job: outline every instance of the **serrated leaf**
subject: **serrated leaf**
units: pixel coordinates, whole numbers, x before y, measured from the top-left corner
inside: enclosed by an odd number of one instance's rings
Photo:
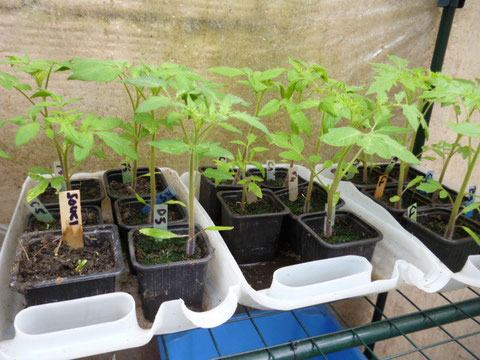
[[[333,146],[341,146],[339,147],[349,146],[354,144],[362,138],[362,133],[356,129],[348,127],[342,127],[338,128],[333,128],[329,130],[329,132],[321,137],[321,140],[326,143]]]
[[[303,159],[303,157],[299,154],[296,152],[292,150],[288,151],[285,151],[280,153],[279,156],[283,158],[290,161],[302,161]]]
[[[162,140],[152,141],[148,143],[149,145],[154,147],[160,150],[160,151],[168,153],[177,155],[182,154],[190,150],[190,146],[181,140],[179,139],[164,139],[166,140]]]
[[[248,124],[258,129],[268,135],[270,135],[270,132],[267,127],[258,120],[258,118],[252,116],[244,112],[234,112],[231,116]]]
[[[151,228],[144,228],[139,230],[142,234],[153,237],[159,240],[175,238],[184,237],[188,237],[188,235],[182,235],[176,234],[170,231],[161,229]]]
[[[129,79],[128,79],[123,82],[142,88],[146,87],[147,88],[158,88],[160,87],[165,88],[166,84],[165,80],[153,76],[149,76],[143,75],[137,78]]]
[[[17,147],[24,145],[31,141],[32,139],[36,137],[41,128],[41,124],[34,122],[21,126],[18,130],[16,134],[15,143]]]
[[[154,111],[162,107],[166,107],[171,105],[172,101],[170,98],[163,96],[152,96],[140,104],[136,111],[138,113],[143,113],[147,112]]]
[[[286,71],[285,69],[281,68],[273,68],[265,71],[260,74],[259,79],[261,82],[273,79],[279,76],[284,72]]]
[[[463,122],[465,123],[457,124],[453,124],[451,123],[449,124],[456,133],[472,137],[480,138],[480,126],[476,124],[467,122]]]
[[[243,70],[231,67],[228,67],[224,66],[222,67],[218,67],[210,68],[209,70],[214,73],[225,76],[230,77],[235,77],[245,75],[245,73]]]
[[[420,123],[420,119],[424,116],[422,114],[415,105],[404,105],[402,108],[403,113],[407,119],[410,125],[415,131],[417,130]]]
[[[258,115],[261,116],[269,116],[276,113],[279,109],[281,104],[279,100],[275,99],[272,99],[261,109]]]
[[[320,163],[322,161],[323,157],[319,155],[313,155],[309,157],[309,161],[313,163]]]
[[[130,141],[123,138],[114,132],[98,132],[97,134],[105,143],[108,146],[117,153],[122,156],[127,156],[132,159],[136,160],[140,160],[138,155],[132,147],[132,143]]]
[[[1,72],[0,73],[0,85],[8,90],[12,90],[14,87],[14,86],[18,84],[19,80],[18,78],[14,76],[7,73]]]
[[[29,173],[37,174],[41,174],[46,175],[44,174],[51,175],[53,174],[53,171],[50,169],[41,167],[33,167],[29,169]]]
[[[49,185],[49,180],[47,179],[45,179],[30,190],[29,191],[27,197],[27,201],[30,202],[32,201],[40,195],[43,194]]]
[[[95,142],[93,134],[90,132],[84,132],[79,135],[79,143],[83,146],[75,145],[74,148],[74,158],[76,163],[80,163],[87,159],[89,156],[93,148],[94,148]]]
[[[221,127],[229,131],[234,132],[240,134],[242,134],[241,130],[240,130],[234,126],[228,123],[222,122],[218,124]]]
[[[55,189],[57,193],[60,192],[65,181],[65,178],[62,176],[57,176],[55,177],[50,179],[51,186]]]
[[[115,79],[123,72],[121,68],[113,67],[112,65],[102,61],[91,60],[85,59],[78,59],[75,63],[71,64],[71,69],[73,73],[69,78],[69,80],[79,80],[86,81],[103,82],[107,82],[111,81]]]

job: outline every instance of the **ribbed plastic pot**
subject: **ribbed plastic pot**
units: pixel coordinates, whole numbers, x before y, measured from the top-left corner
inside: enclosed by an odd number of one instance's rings
[[[95,223],[89,223],[88,221],[83,225],[85,226],[100,225],[104,223],[103,216],[102,212],[100,207],[93,205],[87,205],[83,206],[82,205],[82,209],[88,209],[96,214],[98,221]],[[24,230],[29,231],[28,229],[32,229],[33,223],[35,219],[34,215],[30,213],[26,218]],[[48,207],[47,210],[49,211],[53,218],[57,220],[60,219],[60,211],[57,205],[56,207]],[[41,231],[41,233],[57,231],[59,230],[44,230],[46,231]]]
[[[124,198],[122,199],[117,199],[114,203],[114,208],[117,215],[117,223],[119,230],[122,247],[126,250],[128,249],[128,235],[129,231],[140,226],[146,227],[152,223],[138,224],[130,224],[125,221],[128,221],[121,216],[122,212],[122,207],[126,204],[133,204],[138,206],[139,212],[146,206],[138,201],[136,198]],[[180,205],[175,204],[169,205],[169,209],[173,210],[181,215],[180,219],[173,221],[169,221],[169,224],[174,225],[182,224],[187,222],[188,218],[186,209]],[[143,199],[148,203],[152,199],[148,196]],[[172,200],[178,200],[175,196]]]
[[[330,244],[319,235],[323,231],[324,219],[327,214],[306,214],[299,217],[299,222],[302,226],[301,255],[302,261],[310,261],[330,258],[348,255],[353,255],[362,256],[370,261],[373,255],[374,250],[377,243],[382,240],[383,236],[381,232],[371,225],[368,224],[352,213],[347,211],[340,211],[336,213],[336,218],[347,218],[349,222],[362,228],[364,235],[362,240],[355,241],[339,244]]]
[[[111,200],[112,214],[116,223],[117,219],[114,207],[114,202],[119,199],[124,198],[129,198],[133,195],[121,196],[115,195],[112,190],[110,185],[112,181],[123,182],[122,177],[122,169],[106,170],[103,175],[103,180],[105,184],[106,192],[108,196]],[[156,175],[157,189],[164,189],[168,186],[165,178],[161,172],[157,167],[155,171],[160,173]],[[137,169],[137,177],[149,173],[149,167],[141,167]],[[142,197],[149,196],[150,194],[150,190],[146,193],[138,194]]]
[[[285,217],[283,223],[280,238],[280,242],[289,244],[289,247],[297,254],[301,254],[301,246],[302,226],[299,224],[298,217],[304,214],[296,215],[291,212]],[[288,208],[287,204],[282,200],[288,200],[289,189],[284,189],[276,192],[275,194],[284,205]],[[319,191],[323,193],[327,197],[327,193],[319,184],[314,184],[315,191]],[[337,210],[342,207],[345,203],[341,198],[336,207]],[[308,183],[303,185],[299,186],[299,190],[308,188]],[[308,213],[310,214],[323,213],[324,211],[314,212]]]
[[[38,305],[48,303],[75,299],[85,297],[108,293],[116,291],[116,281],[119,275],[125,271],[125,266],[122,254],[117,227],[114,225],[100,225],[93,227],[85,228],[84,235],[93,235],[100,241],[108,241],[111,245],[115,259],[115,268],[111,270],[95,274],[82,275],[78,275],[67,278],[63,278],[61,282],[55,279],[44,281],[38,283],[27,287],[23,285],[19,277],[19,270],[18,266],[13,266],[10,287],[15,290],[24,294],[26,303],[26,306]],[[39,238],[31,233],[23,235],[20,240],[22,243],[29,239]],[[16,261],[22,254],[22,247],[18,246],[16,252]],[[85,236],[85,240],[86,246],[95,246],[89,242],[87,236]],[[57,231],[58,235],[61,235],[61,231]]]
[[[285,216],[289,213],[289,209],[279,200],[271,190],[263,189],[263,198],[268,201],[279,212],[254,215],[240,215],[233,213],[225,200],[241,201],[242,191],[223,191],[216,193],[221,205],[221,224],[224,226],[234,226],[233,230],[223,232],[222,235],[233,256],[239,264],[245,264],[271,260],[275,257],[278,249],[281,229]]]
[[[273,186],[267,185],[262,182],[257,183],[261,186],[261,188],[269,189],[275,192],[282,190],[283,190],[287,187],[285,185],[277,186]],[[288,176],[288,168],[278,167],[275,168],[275,173],[276,175],[280,175],[285,178]],[[247,171],[247,175],[251,175],[260,177],[265,179],[262,175],[259,169],[254,168]],[[308,181],[299,176],[298,179],[298,185],[302,185],[308,183]]]
[[[461,271],[464,266],[468,256],[480,253],[480,248],[472,237],[467,237],[455,240],[449,240],[419,223],[421,219],[431,215],[440,214],[450,216],[451,210],[444,208],[432,208],[418,211],[417,216],[417,222],[413,221],[404,215],[405,225],[406,229],[410,232],[426,245],[452,272],[456,272]],[[471,229],[477,234],[480,234],[480,224],[462,215],[461,219],[466,222]]]
[[[403,215],[407,209],[407,207],[402,207],[401,209],[397,209],[394,203],[385,204],[385,203],[374,197],[376,186],[372,187],[369,187],[362,189],[362,192],[369,197],[389,211],[392,216],[403,226],[405,225],[404,222]],[[413,199],[410,204],[417,203],[417,210],[424,209],[428,208],[433,206],[431,201],[427,198],[416,191],[409,189],[405,191],[404,196]],[[396,190],[397,186],[393,184],[386,186],[385,190],[389,190],[394,189]]]
[[[230,185],[220,184],[217,186],[215,186],[215,181],[206,177],[203,173],[207,168],[213,168],[211,167],[200,167],[199,170],[201,174],[200,187],[199,202],[204,208],[207,212],[212,220],[215,224],[219,225],[221,220],[221,212],[220,203],[217,197],[217,193],[220,191],[237,190],[242,189],[242,186],[238,185]]]
[[[209,261],[213,258],[213,250],[205,233],[200,234],[196,240],[202,250],[206,255],[201,259],[162,264],[147,266],[138,263],[135,254],[134,234],[140,227],[131,230],[128,235],[129,257],[138,279],[143,312],[146,319],[153,321],[160,306],[163,302],[180,298],[184,300],[187,306],[202,307],[205,282],[205,275]],[[173,225],[168,227],[168,230],[180,235],[188,234],[188,225]]]
[[[71,180],[72,190],[75,190],[82,182],[91,181],[95,182],[95,186],[99,188],[100,194],[98,197],[91,199],[86,199],[81,197],[81,205],[92,205],[100,207],[103,200],[106,197],[103,183],[100,179],[94,178],[85,178],[87,179]],[[47,207],[59,207],[58,198],[56,202],[50,203],[42,200],[42,194],[39,197],[43,204]],[[51,187],[46,188],[51,190]]]

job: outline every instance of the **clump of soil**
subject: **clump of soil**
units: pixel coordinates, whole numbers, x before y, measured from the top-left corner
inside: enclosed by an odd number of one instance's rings
[[[80,190],[81,201],[98,199],[101,195],[101,191],[99,182],[93,179],[87,180],[76,180],[71,182],[72,190]],[[43,194],[39,196],[40,201],[45,204],[58,203],[58,194],[56,194],[56,188],[48,187]]]
[[[134,192],[131,184],[124,184],[121,180],[121,175],[119,180],[115,179],[109,180],[109,185],[110,191],[113,196],[120,197],[134,196],[135,192],[142,195],[150,194],[150,176],[144,176],[137,178],[136,187]],[[164,190],[164,185],[160,174],[155,174],[156,184],[156,190],[159,192]]]
[[[145,205],[139,202],[132,203],[122,203],[118,204],[121,205],[120,210],[121,218],[123,223],[129,226],[140,225],[150,223],[151,212],[145,213],[141,210],[147,205]],[[182,220],[184,217],[180,210],[179,210],[177,206],[168,206],[168,221],[175,221]]]
[[[200,259],[206,256],[204,252],[200,247],[197,240],[195,253],[191,256],[186,254],[186,247],[187,237],[181,237],[169,239],[158,239],[136,232],[134,236],[135,252],[137,262],[143,265],[153,265],[169,263],[188,260]]]
[[[241,270],[247,281],[256,291],[270,287],[273,277],[273,273],[278,269],[287,266],[297,264],[301,262],[300,256],[295,254],[293,251],[280,251],[274,260],[270,261],[253,264],[244,265],[240,265]]]
[[[375,235],[370,231],[361,226],[353,221],[349,217],[345,217],[337,216],[334,224],[332,236],[328,238],[325,237],[323,229],[324,219],[323,217],[314,223],[309,225],[324,241],[330,244],[335,245],[357,241],[358,241],[374,237]]]
[[[253,215],[273,213],[281,212],[281,209],[274,206],[270,201],[265,198],[263,198],[249,204],[245,202],[245,211],[243,215]],[[234,199],[225,199],[227,206],[229,206],[232,212],[239,215],[241,214],[241,201],[237,201]]]
[[[52,222],[43,222],[33,217],[28,226],[23,230],[29,232],[34,231],[61,230],[60,211],[49,211],[56,221]],[[99,225],[99,215],[97,211],[91,208],[83,207],[81,213],[82,211],[82,223],[84,226],[93,225]]]
[[[103,272],[114,269],[116,265],[114,255],[110,241],[106,238],[89,235],[84,235],[85,241],[91,243],[79,249],[71,249],[63,240],[56,254],[56,252],[61,238],[49,233],[29,240],[24,244],[21,256],[17,261],[14,267],[18,266],[18,275],[17,280],[25,285],[31,283],[35,283],[47,280],[57,280],[60,284],[63,278],[79,275],[84,275]],[[79,261],[87,260],[86,264],[80,272],[75,271]]]
[[[441,236],[445,236],[445,233],[448,226],[449,219],[449,215],[444,213],[438,213],[434,214],[430,214],[417,217],[417,222]],[[456,222],[456,226],[454,231],[452,239],[457,240],[470,237],[470,235],[460,226],[472,227],[467,222],[460,218],[458,218]]]
[[[304,214],[305,203],[308,190],[308,187],[303,187],[298,189],[298,199],[293,202],[289,200],[289,196],[288,192],[281,195],[277,195],[291,211],[295,215],[300,215]],[[325,205],[328,201],[328,197],[325,191],[320,190],[318,187],[314,187],[312,191],[312,195],[310,205],[310,212],[319,212],[325,210]]]

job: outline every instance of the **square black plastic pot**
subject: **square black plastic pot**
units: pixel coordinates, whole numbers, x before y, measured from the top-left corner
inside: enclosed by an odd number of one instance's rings
[[[283,223],[280,238],[280,242],[289,244],[289,247],[297,254],[301,254],[301,247],[302,227],[298,220],[299,216],[304,214],[296,215],[291,212],[285,217]],[[289,189],[284,189],[275,193],[275,194],[279,199],[288,208],[286,204],[282,199],[288,199]],[[318,191],[323,193],[327,198],[328,194],[319,184],[314,184],[314,191]],[[337,210],[342,207],[345,203],[341,198],[336,207]],[[308,183],[303,185],[299,186],[299,190],[308,188]],[[320,211],[308,213],[311,214],[322,213],[325,211]]]
[[[402,225],[405,226],[404,221],[403,214],[406,212],[407,208],[403,208],[399,209],[395,208],[395,203],[386,204],[380,200],[375,198],[374,195],[377,187],[369,187],[362,189],[362,192],[390,212],[393,217]],[[418,192],[411,189],[405,190],[404,196],[409,197],[409,198],[413,196],[414,201],[410,202],[412,203],[417,202],[417,210],[424,209],[428,208],[433,206],[430,200]],[[397,185],[394,184],[386,186],[385,190],[397,189]]]
[[[479,254],[480,248],[473,238],[467,237],[455,240],[449,240],[419,223],[413,221],[404,214],[405,225],[406,229],[419,239],[425,245],[453,272],[457,272],[462,270],[469,255]],[[441,208],[436,208],[422,210],[417,213],[417,222],[425,217],[437,214],[443,214],[449,217],[451,213],[451,209]],[[468,218],[461,216],[461,217],[475,233],[480,234],[480,225]]]
[[[134,233],[142,227],[138,227],[129,232],[128,236],[129,254],[130,260],[136,272],[139,284],[139,288],[143,312],[146,319],[153,321],[158,310],[161,304],[166,301],[182,298],[188,306],[202,307],[205,284],[205,276],[208,264],[213,257],[214,250],[211,246],[205,233],[200,234],[196,240],[206,256],[200,259],[147,266],[138,263],[135,254]],[[180,235],[188,234],[188,225],[173,225],[168,227],[168,230]]]
[[[361,190],[365,188],[371,188],[371,187],[376,185],[377,182],[380,175],[382,175],[384,170],[378,170],[378,168],[371,170],[371,175],[374,180],[372,183],[366,184],[362,181],[359,179],[362,179],[362,172],[364,167],[359,165],[358,169],[359,173],[351,179],[349,180],[344,178],[343,182],[344,181],[348,181],[355,185],[355,187]],[[396,183],[396,179],[389,179],[389,183]],[[336,173],[336,168],[330,170],[331,173],[334,174]],[[379,166],[384,169],[382,164],[377,166]],[[386,164],[385,167],[386,169]]]
[[[112,212],[115,222],[117,221],[116,215],[114,207],[114,202],[119,199],[124,198],[130,198],[135,194],[131,194],[126,196],[119,196],[112,193],[112,190],[110,185],[112,181],[123,182],[122,177],[122,169],[106,170],[103,175],[103,179],[105,184],[106,192],[108,196],[111,200]],[[156,168],[156,172],[160,172],[160,174],[156,174],[156,181],[157,189],[161,189],[160,191],[164,189],[168,186],[167,182],[160,169]],[[137,169],[137,177],[149,173],[149,167],[141,167]],[[138,194],[142,197],[150,196],[150,190],[146,193]]]
[[[93,227],[85,228],[84,235],[94,235],[97,240],[110,242],[115,258],[115,268],[111,270],[95,274],[81,275],[77,275],[67,278],[63,278],[60,283],[55,279],[40,282],[36,284],[26,286],[19,280],[19,269],[16,265],[12,270],[12,275],[10,283],[11,288],[25,295],[26,306],[38,305],[48,303],[75,299],[85,297],[108,293],[116,291],[116,280],[125,270],[125,265],[123,259],[117,228],[115,225],[101,225]],[[20,240],[22,244],[28,239],[34,239],[39,236],[32,233],[26,233]],[[22,256],[22,248],[19,246],[16,251],[16,261]],[[94,246],[88,242],[88,238],[84,237],[86,246]],[[53,234],[61,235],[61,231],[57,231]]]
[[[206,169],[214,167],[200,167],[199,170],[201,174],[200,184],[200,188],[199,201],[209,215],[213,222],[217,225],[219,225],[221,220],[221,212],[220,203],[217,197],[217,193],[220,191],[237,190],[243,189],[241,185],[230,185],[220,184],[217,186],[215,186],[215,180],[206,177],[203,173]]]
[[[280,186],[274,186],[268,185],[263,182],[262,182],[257,183],[261,186],[261,188],[269,189],[275,192],[282,190],[286,188],[287,187],[283,184]],[[280,167],[276,167],[275,170],[275,174],[276,176],[281,175],[284,179],[285,177],[285,180],[288,175],[288,168]],[[256,176],[263,178],[265,182],[265,177],[263,177],[259,169],[254,168],[247,171],[247,175]],[[307,180],[306,180],[299,176],[298,179],[298,185],[302,185],[308,183]]]
[[[88,209],[93,212],[97,215],[98,221],[94,223],[91,223],[87,221],[85,222],[84,227],[87,227],[95,225],[100,225],[104,223],[103,219],[103,215],[100,207],[92,205],[86,205],[82,206],[82,210],[84,209]],[[33,223],[36,219],[34,215],[30,213],[26,218],[24,229],[24,231],[33,232],[32,227]],[[56,207],[48,207],[47,209],[55,220],[60,219],[60,211],[57,205]],[[59,230],[46,230],[44,231],[40,231],[37,233],[43,233],[55,231]]]
[[[94,178],[86,178],[88,179],[71,180],[72,190],[77,189],[79,185],[83,182],[87,181],[91,181],[95,183],[94,186],[98,187],[100,192],[98,197],[91,199],[85,199],[81,194],[81,205],[92,205],[100,207],[103,200],[106,197],[103,183],[100,179]],[[42,195],[40,195],[39,198],[46,207],[59,207],[58,196],[56,201],[52,203],[53,202],[47,202],[42,199]],[[50,186],[46,189],[52,189]]]
[[[136,198],[125,198],[121,199],[117,199],[114,203],[115,212],[117,213],[117,223],[119,230],[121,243],[126,252],[128,248],[128,235],[129,231],[133,229],[138,228],[138,226],[145,227],[151,226],[150,222],[143,224],[137,224],[133,225],[127,223],[122,219],[121,212],[122,205],[127,204],[136,204],[140,209],[146,206],[138,201]],[[169,209],[173,209],[181,215],[180,219],[173,221],[169,221],[169,224],[174,225],[183,224],[187,223],[188,219],[187,213],[186,209],[182,206],[177,204],[169,205]],[[144,197],[144,199],[147,203],[151,200],[150,196]],[[178,200],[175,196],[172,200]]]
[[[274,258],[277,253],[282,226],[285,216],[289,213],[289,209],[277,198],[271,190],[263,189],[263,199],[269,202],[278,212],[272,213],[253,215],[241,215],[233,213],[225,200],[241,201],[242,195],[242,191],[223,191],[216,193],[222,208],[221,223],[224,226],[234,226],[233,230],[223,232],[222,235],[233,256],[239,264],[247,264],[270,260]]]
[[[373,226],[368,224],[352,213],[347,211],[340,211],[336,213],[336,218],[347,218],[349,222],[362,228],[365,234],[364,239],[340,244],[331,244],[326,241],[318,234],[323,232],[324,220],[326,213],[306,214],[299,217],[299,222],[302,226],[301,255],[302,261],[310,261],[330,258],[348,255],[353,255],[362,256],[371,261],[376,244],[383,239],[382,233]]]

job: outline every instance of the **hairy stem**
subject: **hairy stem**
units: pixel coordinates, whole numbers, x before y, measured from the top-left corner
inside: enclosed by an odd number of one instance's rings
[[[151,145],[150,150],[151,150],[150,155],[150,164],[149,168],[150,176],[150,184],[151,206],[151,221],[153,225],[154,217],[154,213],[156,202],[156,185],[155,164],[155,147]],[[156,134],[154,132],[151,137],[151,141],[155,141]]]
[[[196,159],[195,154],[192,149],[190,153],[189,184],[189,197],[188,206],[189,228],[189,237],[187,241],[186,252],[187,255],[193,255],[195,250],[195,227],[194,210],[194,206],[196,183],[196,178],[195,174],[196,164]]]

